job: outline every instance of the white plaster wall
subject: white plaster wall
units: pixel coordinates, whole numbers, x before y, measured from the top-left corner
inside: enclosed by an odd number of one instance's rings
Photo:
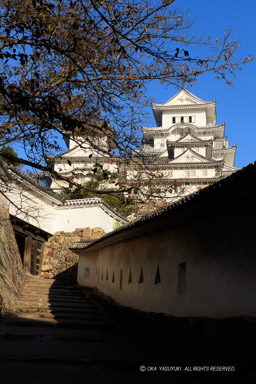
[[[19,185],[19,186],[14,183],[8,185],[8,191],[4,192],[9,201],[7,202],[9,213],[49,233],[53,233],[53,223],[56,213],[57,204],[49,198],[31,189],[26,188],[24,185]]]
[[[62,231],[71,232],[77,228],[92,227],[102,227],[105,232],[111,232],[118,218],[113,217],[112,214],[105,211],[99,206],[63,206],[61,202],[58,203],[46,195],[45,196],[38,191],[31,189],[29,189],[23,185],[17,185],[14,183],[9,183],[8,188],[5,192],[6,198],[2,195],[1,200],[9,211],[9,213],[26,222],[52,234],[58,231]]]
[[[83,143],[83,148],[91,148],[91,147],[90,143],[86,142],[84,137],[76,137],[76,138],[75,142],[72,138],[70,138],[69,143],[69,149],[71,149],[75,148],[78,144],[79,142],[82,143]],[[102,138],[97,137],[93,137],[92,140],[92,142],[99,146],[100,146],[105,149],[107,149],[108,148],[107,137]]]
[[[178,130],[175,130],[169,134],[167,138],[168,140],[173,141],[177,141],[181,136],[181,134],[176,131]]]
[[[197,153],[205,157],[206,157],[206,147],[193,147],[192,145],[192,149]]]
[[[173,179],[188,178],[188,177],[193,179],[194,178],[202,177],[203,178],[207,177],[210,178],[215,177],[215,169],[213,168],[207,168],[207,173],[206,175],[204,171],[205,169],[198,167],[199,168],[189,169],[173,169],[172,177]],[[191,172],[190,173],[188,176],[187,171]],[[190,171],[195,171],[195,175],[193,172]]]
[[[154,139],[154,149],[157,150],[163,150],[167,149],[167,145],[166,142],[168,138],[167,136],[156,136]]]
[[[184,152],[185,152],[186,148],[178,148],[174,147],[174,158],[178,157],[179,156]]]
[[[70,172],[82,169],[85,174],[92,171],[95,167],[96,159],[95,162],[89,162],[87,163],[79,161],[74,161],[71,157],[61,163],[59,163],[55,164],[54,169],[56,171],[61,173],[64,172]],[[111,172],[117,172],[118,167],[117,164],[112,164],[110,159],[109,163],[103,163],[103,168],[104,170],[108,170]],[[71,161],[71,165],[69,164],[67,160]],[[99,160],[97,162],[101,163]]]
[[[160,312],[176,316],[206,316],[210,317],[249,316],[256,316],[256,281],[255,277],[256,269],[255,255],[256,249],[256,240],[251,238],[252,230],[247,235],[247,228],[229,231],[225,221],[221,224],[219,219],[221,212],[217,212],[214,220],[210,219],[206,226],[204,220],[192,222],[190,226],[184,223],[180,227],[155,232],[104,248],[96,252],[80,253],[78,272],[78,281],[80,285],[97,288],[105,294],[110,296],[120,304],[147,311]],[[179,264],[186,262],[186,288],[184,293],[178,293],[178,272]],[[161,282],[155,285],[156,271],[159,265]],[[85,268],[90,268],[90,277],[85,277]],[[143,269],[144,281],[139,283],[141,269]],[[120,286],[120,273],[122,269],[122,286]],[[132,282],[128,283],[130,271],[132,275]],[[113,271],[115,275],[115,281],[112,282]],[[231,233],[233,233],[232,242],[230,239]],[[108,280],[105,278],[108,270]]]
[[[181,111],[183,110],[175,111],[169,111],[167,110],[162,112],[162,126],[163,128],[167,128],[174,124],[172,122],[172,117],[176,117],[176,122],[180,122],[180,117],[183,116],[185,117],[185,122],[189,122],[188,121],[189,116],[193,116],[195,118],[192,120],[196,120],[192,123],[200,127],[201,126],[205,126],[206,124],[206,112],[207,111],[202,108],[201,110],[194,110],[192,109],[188,111]]]
[[[71,232],[76,228],[82,228],[89,227],[93,228],[95,227],[99,227],[103,228],[105,232],[109,232],[113,230],[114,225],[117,220],[105,212],[103,210],[101,207],[93,206],[69,206],[65,207],[59,207],[57,211],[56,210],[56,215],[53,221],[53,228],[54,232],[59,231]]]

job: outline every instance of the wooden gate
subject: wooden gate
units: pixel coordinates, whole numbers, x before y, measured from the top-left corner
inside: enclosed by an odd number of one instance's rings
[[[44,231],[41,230],[21,220],[16,218],[12,218],[13,227],[24,268],[25,272],[30,274],[39,276],[41,271],[42,261],[43,257],[44,245],[50,235]]]
[[[44,247],[44,240],[34,238],[30,236],[25,238],[25,246],[23,260],[24,269],[26,273],[29,273],[33,275],[40,275],[42,262]]]

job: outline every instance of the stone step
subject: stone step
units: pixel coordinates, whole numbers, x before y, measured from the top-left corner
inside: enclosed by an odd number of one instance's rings
[[[21,302],[19,301],[16,305],[12,305],[9,309],[10,310],[19,309],[17,308],[29,309],[30,307],[45,308],[43,307],[54,308],[69,308],[70,310],[77,309],[86,309],[90,308],[92,309],[96,309],[98,308],[96,304],[94,303],[87,302],[79,303],[75,303],[69,302],[71,303],[59,302],[50,302],[52,303],[46,302],[39,302],[37,301],[33,303],[34,302]]]
[[[6,317],[4,320],[4,325],[9,326],[16,327],[14,326],[21,327],[47,327],[66,328],[73,329],[71,328],[80,329],[112,329],[116,328],[116,325],[106,320],[95,320],[97,319],[89,320],[66,319],[62,319],[59,321],[55,319],[40,319],[36,317],[31,316],[30,318],[10,318]]]
[[[43,282],[47,283],[54,282],[62,282],[58,279],[54,278],[49,279],[41,278],[37,276],[26,276],[25,279],[26,282]]]
[[[86,320],[90,320],[101,321],[105,318],[103,314],[97,313],[99,314],[91,313],[72,313],[68,312],[56,313],[38,311],[28,312],[20,312],[14,311],[16,312],[8,312],[8,314],[5,318],[17,318],[38,319],[55,319],[59,321],[67,319]]]
[[[74,307],[75,305],[76,309],[78,307],[84,308],[89,307],[95,307],[96,309],[96,305],[92,302],[80,301],[73,300],[75,301],[68,301],[56,299],[49,300],[37,299],[29,300],[21,300],[17,302],[16,306],[12,306],[8,309],[11,310],[12,308],[23,307],[21,308],[37,307],[37,306],[41,308],[41,307],[45,306],[49,307],[60,306],[64,306],[68,307],[70,304],[70,308]]]
[[[54,291],[43,291],[37,292],[33,291],[29,292],[27,291],[23,291],[20,297],[22,298],[43,297],[52,297],[56,296],[57,297],[70,299],[75,298],[83,300],[92,301],[92,299],[85,295],[81,294],[77,294],[74,292]]]
[[[75,293],[80,296],[80,295],[85,296],[86,296],[84,292],[79,291],[75,289],[70,289],[63,287],[59,288],[55,287],[49,287],[51,288],[47,288],[43,289],[44,288],[33,289],[33,292],[39,293],[40,292],[58,292]],[[31,290],[25,289],[22,291],[26,292],[31,293]]]
[[[36,295],[36,294],[25,295],[24,297],[23,293],[20,298],[20,300],[28,300],[44,298],[56,298],[56,300],[64,300],[68,302],[71,301],[75,300],[81,302],[83,301],[88,302],[93,302],[92,299],[89,298],[84,296],[78,296],[74,295],[70,296],[66,295],[66,296],[55,294],[48,295],[40,294]]]
[[[66,284],[59,282],[53,281],[45,282],[39,281],[35,282],[29,281],[25,281],[24,287],[44,287],[55,286],[59,287],[67,285]]]
[[[30,306],[26,308],[24,307],[16,306],[13,310],[6,313],[6,315],[13,312],[14,313],[32,313],[37,312],[42,313],[44,312],[56,314],[63,313],[71,313],[69,312],[76,313],[84,314],[88,313],[97,315],[102,316],[104,312],[100,312],[98,308],[96,307],[74,307],[70,308],[69,306],[55,307],[50,306],[44,307],[40,307],[36,306],[34,307],[30,307]]]
[[[24,288],[24,289],[31,290],[47,289],[56,288],[54,289],[58,289],[67,288],[63,285],[51,284],[31,284],[25,283]]]
[[[42,296],[57,295],[65,297],[72,297],[74,296],[80,298],[85,298],[89,299],[89,296],[81,293],[77,293],[74,291],[55,290],[49,290],[29,291],[25,290],[22,292],[22,296],[29,297],[38,296]]]

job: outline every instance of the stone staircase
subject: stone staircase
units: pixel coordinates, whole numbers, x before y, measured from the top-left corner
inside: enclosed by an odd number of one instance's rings
[[[64,284],[53,279],[47,279],[31,276],[27,276],[23,292],[17,303],[8,309],[0,321],[0,361],[1,383],[27,383],[70,383],[70,375],[77,371],[82,378],[92,372],[101,381],[104,377],[103,371],[112,372],[116,370],[127,373],[127,379],[132,366],[139,374],[139,367],[147,358],[147,352],[144,346],[122,334],[118,325],[110,319],[105,310],[90,297],[77,287]],[[42,365],[52,372],[51,380],[47,382],[46,372],[40,373],[40,378],[35,378],[31,372],[37,372]],[[25,370],[24,379],[18,375],[16,369]],[[62,373],[67,370],[67,377]]]
[[[28,326],[62,328],[86,328],[90,327],[97,328],[113,328],[114,324],[110,322],[102,310],[92,299],[88,297],[76,287],[66,285],[53,279],[45,279],[28,275],[26,279],[24,290],[17,304],[12,306],[6,313],[4,319],[4,323],[9,326]]]

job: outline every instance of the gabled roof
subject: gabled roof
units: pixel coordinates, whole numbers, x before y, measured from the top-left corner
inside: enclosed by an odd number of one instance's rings
[[[182,153],[182,154],[173,159],[174,160],[169,161],[169,163],[188,163],[187,156],[189,156],[189,155],[194,157],[194,161],[192,161],[190,162],[197,163],[215,163],[219,161],[208,159],[197,153],[190,148],[189,148]]]
[[[204,101],[193,94],[186,89],[184,89],[182,88],[179,92],[163,104],[151,104],[157,106],[157,105],[166,106],[170,106],[177,105],[182,104],[180,105],[197,104],[199,105],[213,103],[216,101],[206,102]]]
[[[163,151],[159,157],[159,158],[164,157],[168,157],[168,151],[166,150],[164,151]]]
[[[175,141],[176,143],[181,142],[200,142],[204,143],[213,141],[211,140],[204,140],[197,137],[191,133],[190,132],[182,136],[177,140]]]
[[[59,155],[55,156],[49,156],[49,158],[62,159],[68,159],[74,157],[81,157],[85,158],[85,157],[89,158],[89,156],[93,155],[94,157],[100,155],[100,152],[95,149],[82,147],[79,145],[78,145],[73,148]],[[104,154],[105,157],[108,155]]]

